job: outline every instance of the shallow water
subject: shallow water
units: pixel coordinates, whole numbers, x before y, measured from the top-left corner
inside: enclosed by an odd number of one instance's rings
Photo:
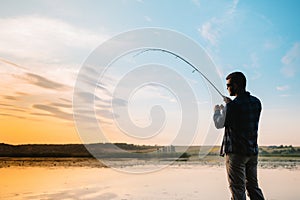
[[[65,167],[12,167],[0,168],[0,199],[50,199],[68,200],[71,199],[99,199],[103,200],[118,199],[126,200],[157,199],[185,199],[189,200],[204,199],[210,200],[219,199],[229,199],[230,195],[228,189],[225,170],[223,166],[188,165],[182,164],[170,166],[152,173],[146,173],[134,174],[117,171],[111,168]],[[300,180],[300,170],[279,168],[275,169],[269,169],[259,168],[259,175],[260,184],[267,199],[272,200],[296,200],[300,199],[300,192],[299,188]],[[153,166],[144,165],[142,166],[128,166],[132,171]]]

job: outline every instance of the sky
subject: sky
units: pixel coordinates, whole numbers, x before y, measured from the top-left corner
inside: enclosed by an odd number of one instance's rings
[[[173,56],[160,52],[146,52],[136,57],[133,52],[116,59],[107,67],[102,79],[95,76],[101,68],[93,68],[94,73],[85,74],[93,77],[94,92],[80,92],[81,97],[91,97],[94,101],[95,112],[87,112],[78,117],[81,124],[101,127],[101,134],[91,129],[81,130],[74,116],[74,97],[76,97],[76,84],[84,67],[101,44],[128,32],[142,29],[153,28],[171,31],[184,36],[198,45],[203,51],[195,51],[188,47],[181,47],[188,54],[208,56],[213,64],[212,70],[218,75],[218,87],[223,94],[227,94],[225,87],[225,77],[232,71],[243,71],[247,78],[247,90],[260,99],[263,107],[259,129],[259,145],[300,145],[300,137],[297,125],[299,121],[300,73],[300,25],[299,14],[300,2],[295,0],[262,1],[220,0],[213,1],[199,0],[172,1],[144,0],[117,0],[111,1],[57,0],[29,1],[0,0],[0,118],[0,143],[19,144],[45,143],[50,144],[98,142],[124,142],[142,144],[172,144],[183,124],[190,122],[190,129],[184,131],[192,131],[194,121],[193,109],[189,110],[184,104],[196,105],[195,110],[197,125],[195,134],[183,133],[188,136],[189,142],[196,145],[211,144],[219,144],[223,131],[210,132],[213,128],[211,123],[214,103],[223,104],[221,99],[213,99],[207,82],[201,76],[196,76],[188,66]],[[141,79],[150,80],[146,83],[128,90],[129,84],[124,84],[128,77],[131,83]],[[98,61],[103,60],[118,49],[116,48],[99,55]],[[126,98],[117,98],[116,94],[123,95],[123,91],[130,91]],[[164,84],[155,81],[157,77],[164,79]],[[128,111],[125,121],[120,113]],[[212,133],[211,142],[204,139]],[[188,87],[182,93],[178,92],[181,87]],[[92,135],[91,140],[85,140],[85,135]],[[134,70],[139,67],[145,67],[138,73]],[[135,129],[127,128],[131,123],[135,125]],[[195,101],[188,102],[189,97],[195,97]],[[174,41],[174,45],[179,46],[179,52],[181,43]],[[86,101],[80,107],[90,106]],[[120,42],[120,49],[127,45]],[[155,42],[146,40],[142,42]],[[115,105],[116,111],[111,107]]]

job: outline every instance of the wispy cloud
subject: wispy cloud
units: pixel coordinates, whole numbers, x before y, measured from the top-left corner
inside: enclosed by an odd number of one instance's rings
[[[251,80],[256,80],[262,77],[262,75],[259,71],[255,70],[253,70],[253,74],[251,78]]]
[[[198,7],[200,7],[200,5],[201,5],[199,0],[191,0],[192,3]]]
[[[107,37],[107,35],[80,28],[61,20],[37,16],[20,16],[22,17],[6,18],[0,18],[0,25],[1,29],[0,34],[0,38],[6,38],[0,41],[0,54],[7,56],[14,56],[20,58],[32,59],[36,61],[52,62],[65,59],[69,53],[79,49],[85,49],[89,50],[95,47]]]
[[[7,95],[3,96],[3,99],[12,100],[17,100],[17,97],[13,96],[10,96]]]
[[[0,62],[7,64],[11,66],[25,70],[29,70],[25,67],[20,65],[6,59],[2,58],[0,58]]]
[[[36,74],[30,73],[26,73],[25,77],[23,78],[26,80],[31,84],[34,85],[47,89],[62,90],[67,90],[71,89],[71,88],[65,85],[55,81],[53,81],[42,76]]]
[[[250,69],[249,73],[247,73],[251,76],[250,77],[251,80],[255,80],[259,79],[262,75],[260,71],[259,72],[260,65],[261,67],[260,62],[260,60],[258,55],[256,55],[258,54],[254,52],[252,53],[251,53],[249,57],[250,57],[250,64],[244,64],[243,66],[248,69]]]
[[[19,115],[17,115],[4,113],[0,113],[0,116],[11,117],[21,119],[25,119],[27,118]]]
[[[31,113],[34,115],[40,115],[56,117],[57,118],[66,120],[71,121],[73,120],[73,114],[68,112],[63,111],[57,106],[51,105],[37,104],[36,104],[32,106],[32,107],[39,110],[45,111],[47,113],[39,113],[41,112],[35,113]]]
[[[54,117],[61,119],[71,121],[73,120],[72,107],[72,101],[63,99],[56,97],[60,94],[55,85],[50,87],[51,89],[55,88],[56,93],[50,92],[52,93],[46,93],[32,94],[16,92],[9,95],[4,95],[0,96],[1,101],[0,108],[6,115],[0,114],[2,116],[14,117],[22,119],[39,120],[43,119],[39,116]],[[43,90],[38,91],[43,93]]]
[[[252,53],[250,56],[251,62],[251,68],[256,68],[260,66],[259,62],[259,58],[256,53]]]
[[[281,72],[284,76],[288,77],[292,77],[296,74],[300,67],[300,42],[296,42],[291,49],[288,50],[286,54],[282,57],[281,61],[283,65],[282,69],[281,67]]]
[[[288,85],[279,85],[281,86],[277,86],[276,89],[276,90],[280,92],[279,97],[283,97],[284,98],[292,96],[293,95],[289,94],[290,86]]]
[[[148,16],[144,16],[145,20],[148,22],[152,22],[152,18]]]
[[[285,91],[290,89],[290,86],[288,85],[281,85],[283,86],[278,86],[277,85],[276,90],[281,91]]]
[[[206,39],[211,45],[216,46],[218,45],[220,39],[225,27],[226,23],[232,19],[235,13],[239,0],[234,0],[224,14],[220,17],[214,17],[209,20],[203,24],[201,28],[198,29],[198,30],[204,39]]]
[[[31,72],[30,67],[24,67],[13,62],[9,61],[1,66],[2,72],[7,76],[0,78],[0,84],[5,84],[8,86],[2,88],[2,94],[0,97],[1,102],[0,107],[6,115],[0,115],[2,116],[13,117],[23,119],[38,120],[43,119],[39,116],[50,116],[62,119],[72,120],[72,103],[71,99],[72,87],[61,82],[61,79],[54,76],[49,77],[49,73],[41,74]],[[41,110],[48,111],[48,113],[43,112]],[[23,69],[19,71],[20,67]],[[31,106],[33,105],[39,105],[37,106]]]
[[[281,37],[277,36],[276,38],[276,36],[272,38],[267,38],[263,44],[263,48],[266,50],[273,50],[277,49],[281,46],[283,42]]]
[[[290,97],[292,95],[288,94],[282,94],[278,96],[282,97]]]
[[[214,18],[211,19],[211,20],[207,22],[202,25],[201,29],[199,29],[200,32],[202,36],[203,37],[211,43],[209,44],[215,45],[217,44],[220,34],[221,30],[220,27],[220,23],[218,19]]]

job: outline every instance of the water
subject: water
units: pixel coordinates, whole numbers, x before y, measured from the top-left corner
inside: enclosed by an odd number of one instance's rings
[[[117,171],[110,168],[88,167],[67,167],[61,166],[57,167],[44,167],[40,166],[30,167],[21,167],[15,166],[0,168],[0,199],[22,199],[38,200],[42,199],[46,200],[55,199],[63,200],[80,199],[99,199],[103,200],[118,199],[124,200],[159,199],[165,200],[170,199],[182,199],[192,200],[205,199],[209,200],[218,199],[230,199],[224,166],[212,166],[181,164],[167,167],[158,171],[150,173],[133,174]],[[300,192],[299,188],[300,180],[300,170],[279,168],[273,169],[267,169],[259,168],[259,182],[267,199],[272,200],[296,200],[300,199]],[[145,165],[143,166],[128,166],[129,168],[139,170],[149,166]]]

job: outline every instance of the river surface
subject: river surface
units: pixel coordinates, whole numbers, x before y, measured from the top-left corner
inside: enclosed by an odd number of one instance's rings
[[[12,166],[0,168],[0,199],[11,200],[20,199],[31,200],[70,200],[74,199],[129,200],[161,200],[177,199],[188,200],[215,200],[230,199],[230,195],[227,184],[226,174],[224,166],[218,166],[181,164],[177,164],[169,166],[155,166],[145,164],[147,165],[127,166],[121,169],[116,169],[100,167],[56,166],[48,167],[50,166]],[[289,169],[281,167],[279,168],[260,168],[258,172],[259,174],[259,182],[267,200],[300,200],[300,170],[296,168]],[[154,166],[158,170],[150,172],[146,169],[153,169]]]

